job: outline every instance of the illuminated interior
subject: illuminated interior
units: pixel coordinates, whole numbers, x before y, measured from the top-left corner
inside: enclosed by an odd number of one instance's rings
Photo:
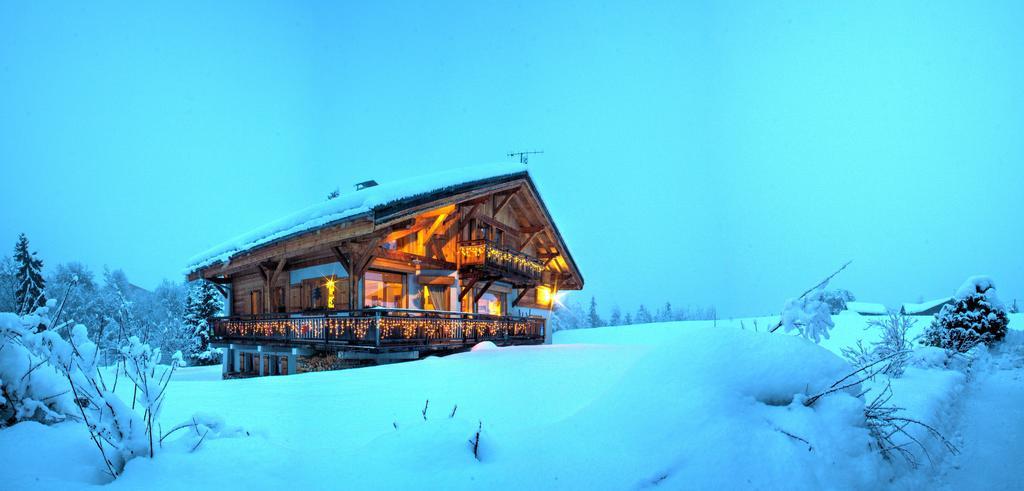
[[[500,315],[504,312],[503,303],[504,296],[495,294],[488,291],[487,293],[483,294],[477,302],[477,313],[496,315]]]
[[[541,306],[546,307],[550,306],[554,296],[551,287],[541,285],[536,288],[536,303]]]
[[[405,295],[405,275],[401,274],[376,271],[367,271],[364,277],[364,305],[368,307],[406,308]]]
[[[436,310],[445,311],[449,310],[449,300],[450,296],[448,287],[444,285],[423,285],[422,296],[423,294],[423,308],[426,310]]]

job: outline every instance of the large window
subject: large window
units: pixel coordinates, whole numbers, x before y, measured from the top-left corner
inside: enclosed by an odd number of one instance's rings
[[[497,294],[490,292],[488,292],[483,294],[477,302],[477,313],[496,315],[501,315],[505,312],[504,303],[505,294]]]
[[[450,302],[449,287],[446,285],[422,285],[423,307],[426,310],[433,310],[446,311],[450,309],[449,300]]]
[[[405,274],[374,271],[368,271],[364,277],[364,305],[368,307],[405,308]]]

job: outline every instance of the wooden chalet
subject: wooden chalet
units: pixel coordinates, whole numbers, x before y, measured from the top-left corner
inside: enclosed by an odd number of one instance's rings
[[[314,369],[336,368],[419,358],[426,355],[462,350],[484,340],[500,345],[539,344],[548,336],[545,324],[556,292],[583,288],[583,279],[524,164],[501,164],[456,170],[379,185],[372,181],[357,185],[355,191],[320,203],[194,257],[188,269],[188,280],[206,279],[218,285],[227,298],[225,316],[213,319],[215,346],[222,347],[225,376],[289,374]]]

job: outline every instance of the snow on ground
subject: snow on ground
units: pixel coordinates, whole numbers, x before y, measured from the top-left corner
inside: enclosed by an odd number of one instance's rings
[[[1002,346],[994,347],[990,358],[982,358],[972,373],[975,379],[959,412],[959,429],[953,438],[962,453],[952,458],[937,482],[937,488],[953,490],[963,489],[1016,490],[1024,489],[1024,476],[1021,472],[1021,464],[1024,460],[1024,332],[1011,330]]]
[[[259,379],[219,380],[219,367],[184,368],[171,384],[161,422],[165,429],[199,411],[221,415],[229,424],[243,426],[251,436],[206,440],[194,453],[179,447],[165,449],[154,459],[136,458],[112,487],[128,489],[215,488],[237,486],[308,488],[354,486],[363,489],[433,488],[478,489],[537,488],[546,489],[721,488],[847,489],[922,488],[930,468],[916,472],[887,464],[868,448],[869,436],[860,424],[864,401],[854,397],[855,389],[822,399],[810,409],[800,404],[800,394],[827,386],[850,370],[836,354],[844,346],[878,337],[865,318],[851,313],[836,316],[832,337],[818,346],[796,336],[764,333],[778,318],[755,319],[684,322],[557,332],[554,345],[488,349],[394,365]],[[993,470],[1022,454],[1001,454],[977,439],[1019,446],[1020,438],[1006,428],[1024,428],[1021,418],[1021,363],[995,351],[986,366],[1005,367],[976,376],[979,386],[965,390],[965,371],[950,369],[924,349],[917,363],[892,385],[905,412],[954,435],[962,420],[968,420],[956,441],[964,453],[955,458],[929,448],[938,468],[953,461],[961,470],[949,473],[950,489],[980,475],[1012,484],[1012,467]],[[103,482],[99,458],[81,425],[67,423],[49,427],[25,422],[0,432],[0,482],[8,489],[70,489]],[[986,425],[990,406],[1007,411],[995,425]],[[473,457],[470,443],[480,428],[479,461]],[[1011,316],[1011,329],[1022,327],[1024,316]],[[923,317],[916,328],[923,330],[929,319]]]

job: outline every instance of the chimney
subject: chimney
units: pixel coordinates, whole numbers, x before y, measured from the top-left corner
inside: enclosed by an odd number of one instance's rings
[[[355,187],[356,191],[376,186],[379,184],[374,180],[366,180],[368,181],[361,182],[356,184]]]

